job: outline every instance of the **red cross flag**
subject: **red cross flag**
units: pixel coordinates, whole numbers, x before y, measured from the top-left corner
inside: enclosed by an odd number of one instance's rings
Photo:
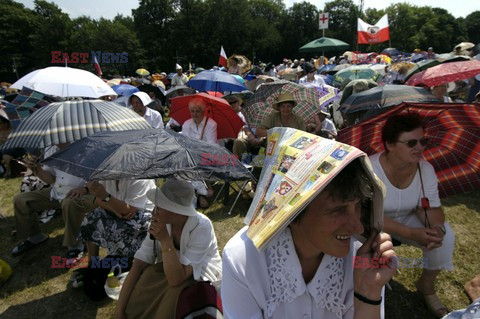
[[[329,13],[319,13],[319,29],[328,29]]]

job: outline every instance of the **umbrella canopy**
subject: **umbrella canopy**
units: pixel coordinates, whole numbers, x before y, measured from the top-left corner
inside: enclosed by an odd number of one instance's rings
[[[381,131],[386,120],[392,115],[412,112],[416,112],[422,117],[425,131],[425,136],[429,141],[424,153],[424,158],[432,164],[435,169],[439,182],[439,191],[441,197],[467,192],[480,188],[480,109],[473,104],[416,104],[404,103],[382,114],[360,124],[339,131],[337,140],[356,147],[370,155],[383,150],[383,144],[381,140]]]
[[[13,131],[10,134],[2,149],[17,148],[43,148],[47,146],[70,142],[74,141],[93,134],[99,131],[118,131],[144,129],[152,128],[147,121],[130,109],[121,106],[115,103],[101,100],[81,100],[79,101],[68,101],[53,103],[34,112],[27,118]]]
[[[369,80],[376,81],[379,76],[378,72],[377,72],[367,65],[356,65],[339,71],[334,75],[334,79],[333,84],[336,85],[340,85],[347,79],[353,80],[356,79],[365,79]]]
[[[216,70],[206,70],[201,72],[187,82],[185,85],[200,91],[235,92],[240,92],[248,89],[245,85],[241,83],[232,75],[222,71]]]
[[[390,56],[391,57],[392,57],[402,54],[402,52],[395,48],[386,48],[381,51],[382,54],[386,54]]]
[[[179,96],[179,90],[181,90],[182,94],[182,95],[186,95],[195,94],[196,92],[196,90],[191,88],[184,85],[178,85],[173,87],[172,87],[168,90],[165,92],[165,96],[171,98]]]
[[[276,101],[278,96],[282,93],[291,93],[294,97],[297,103],[297,105],[293,108],[293,112],[304,119],[305,123],[306,122],[315,116],[320,110],[320,106],[319,101],[320,97],[317,88],[304,86],[289,81],[279,80],[279,81],[264,83],[259,86],[250,99],[247,100],[242,111],[250,127],[256,128],[263,120],[267,116],[274,110],[272,106]]]
[[[188,105],[191,100],[197,98],[201,98],[206,103],[205,116],[214,119],[217,124],[217,139],[230,138],[237,138],[239,132],[244,125],[245,124],[235,111],[234,112],[230,105],[225,99],[201,92],[196,94],[176,97],[171,99],[171,109],[170,116],[182,125],[187,120],[191,118],[191,116]]]
[[[227,59],[227,68],[231,68],[234,65],[238,65],[241,74],[248,72],[251,68],[251,61],[243,55],[234,54]]]
[[[404,102],[421,102],[428,103],[433,102],[437,103],[444,102],[435,96],[428,90],[424,88],[408,86],[406,85],[386,85],[376,87],[357,93],[353,94],[347,98],[338,110],[343,113],[347,123],[352,123],[358,120],[362,121],[384,112],[393,106],[399,105]]]
[[[149,94],[149,92],[153,92],[156,98],[161,99],[165,96],[165,92],[163,88],[158,86],[156,86],[149,84],[143,84],[138,87],[139,91]]]
[[[142,130],[118,132],[100,132],[94,135],[79,140],[44,160],[43,163],[49,166],[79,177],[89,180],[145,179],[158,178],[170,178],[190,180],[231,180],[254,179],[251,173],[240,163],[236,157],[223,147],[166,130],[148,129],[150,130]]]
[[[80,97],[97,98],[109,95],[117,95],[108,84],[91,72],[79,69],[67,67],[48,67],[46,68],[33,71],[16,81],[11,87],[18,89],[26,87],[39,92],[50,95],[62,97]]]
[[[429,68],[437,65],[441,63],[438,59],[434,59],[432,60],[423,60],[414,64],[412,68],[410,68],[405,77],[405,81],[407,81],[413,75]]]
[[[324,51],[326,52],[331,51],[342,51],[347,49],[351,46],[349,44],[337,39],[324,37],[317,39],[306,44],[299,49],[299,53],[318,53]]]
[[[137,92],[140,90],[136,87],[128,84],[118,84],[120,85],[116,85],[112,86],[112,90],[113,89],[117,95],[128,96],[132,95],[132,94]]]
[[[28,88],[24,87],[16,97],[10,102],[6,102],[5,112],[10,122],[11,127],[14,129],[18,127],[22,121],[35,111],[55,101],[53,98],[42,93],[32,90]]]
[[[357,83],[361,83],[368,89],[375,87],[379,86],[378,85],[377,83],[371,80],[359,79],[358,79],[350,81],[343,90],[342,96],[339,102],[340,105],[350,96],[353,94],[353,90],[355,86]]]
[[[302,85],[306,87],[314,88],[318,91],[319,95],[319,105],[321,109],[328,106],[329,105],[335,101],[339,99],[339,90],[329,85],[321,85],[310,83],[303,83],[299,85]]]
[[[445,63],[429,68],[412,76],[405,84],[413,86],[424,85],[430,87],[468,78],[473,77],[478,74],[480,74],[480,61],[476,60],[472,60],[468,61],[464,61]]]
[[[142,76],[146,76],[150,75],[150,72],[147,70],[143,68],[140,68],[136,70],[136,74]]]

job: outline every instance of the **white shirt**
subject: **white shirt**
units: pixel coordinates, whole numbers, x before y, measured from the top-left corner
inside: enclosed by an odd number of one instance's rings
[[[337,136],[337,131],[335,126],[333,122],[333,121],[326,117],[322,123],[322,130],[330,132],[333,136]]]
[[[299,260],[296,254],[292,237],[288,227],[276,236],[263,252],[258,251],[246,234],[247,227],[243,227],[226,245],[223,252],[223,276],[221,290],[222,301],[225,318],[279,319],[290,318],[319,318],[324,319],[353,318],[354,313],[353,278],[353,257],[361,244],[353,239],[351,241],[349,254],[341,259],[325,254],[314,277],[307,285],[304,281]],[[383,300],[381,313],[383,319]]]
[[[156,129],[160,128],[164,128],[163,119],[160,113],[148,107],[146,107],[146,109],[145,113],[143,117],[152,127]]]
[[[322,76],[315,74],[314,77],[313,81],[309,81],[307,80],[307,76],[302,76],[304,77],[300,78],[298,83],[301,84],[310,83],[325,86],[326,84]]]
[[[176,74],[172,77],[171,84],[172,87],[176,86],[183,85],[187,82],[188,82],[188,78],[185,74],[181,73],[183,74],[180,76],[177,74]]]
[[[182,231],[180,243],[180,250],[176,252],[179,257],[180,263],[184,265],[190,265],[193,269],[193,275],[195,280],[206,280],[218,286],[222,276],[222,270],[221,259],[218,250],[217,241],[212,223],[205,215],[199,213],[195,216],[192,216],[187,219]],[[148,233],[140,248],[136,253],[134,257],[145,262],[150,264],[157,263],[162,261],[161,244],[156,240],[154,252],[154,242],[150,237]],[[171,235],[171,225],[167,224],[167,230]]]
[[[84,186],[86,182],[84,179],[77,177],[56,169],[47,166],[43,166],[43,170],[48,172],[55,176],[55,181],[51,189],[50,195],[51,199],[58,200],[60,201],[64,199],[69,191],[76,188]]]
[[[147,198],[146,193],[151,189],[155,189],[155,184],[153,180],[145,179],[143,180],[120,180],[118,183],[118,190],[117,188],[115,180],[100,181],[100,183],[104,185],[107,192],[112,196],[127,203],[129,205],[136,208],[143,210],[152,211],[155,205]]]
[[[381,165],[379,160],[381,153],[377,153],[369,157],[375,174],[382,180],[386,187],[386,197],[384,201],[384,209],[385,215],[398,221],[411,214],[416,207],[421,205],[421,199],[423,195],[420,178],[419,171],[417,170],[416,174],[410,185],[404,189],[397,188],[390,183]],[[425,196],[429,199],[430,207],[440,207],[441,205],[438,190],[438,180],[433,167],[430,163],[424,160],[420,160],[420,165],[425,193]]]
[[[202,121],[198,127],[192,118],[188,119],[182,126],[182,134],[191,138],[200,139],[201,134],[207,118],[205,116]],[[212,118],[208,118],[208,122],[207,123],[204,131],[202,140],[212,143],[217,143],[217,124]]]

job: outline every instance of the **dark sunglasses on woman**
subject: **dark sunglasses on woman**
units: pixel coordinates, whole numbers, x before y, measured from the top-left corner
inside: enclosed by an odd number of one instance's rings
[[[405,144],[410,148],[411,148],[415,147],[419,142],[422,146],[426,146],[428,144],[428,140],[425,138],[424,138],[417,139],[412,139],[405,141],[396,141]]]

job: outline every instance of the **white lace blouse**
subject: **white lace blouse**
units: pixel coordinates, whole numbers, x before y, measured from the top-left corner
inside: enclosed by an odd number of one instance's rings
[[[313,279],[307,285],[302,276],[300,263],[296,253],[289,227],[275,237],[263,252],[259,252],[247,236],[245,227],[236,234],[227,244],[223,252],[223,272],[221,292],[225,318],[319,318],[324,319],[353,318],[353,272],[352,261],[356,251],[360,247],[361,243],[352,239],[349,255],[341,258],[325,255]]]

